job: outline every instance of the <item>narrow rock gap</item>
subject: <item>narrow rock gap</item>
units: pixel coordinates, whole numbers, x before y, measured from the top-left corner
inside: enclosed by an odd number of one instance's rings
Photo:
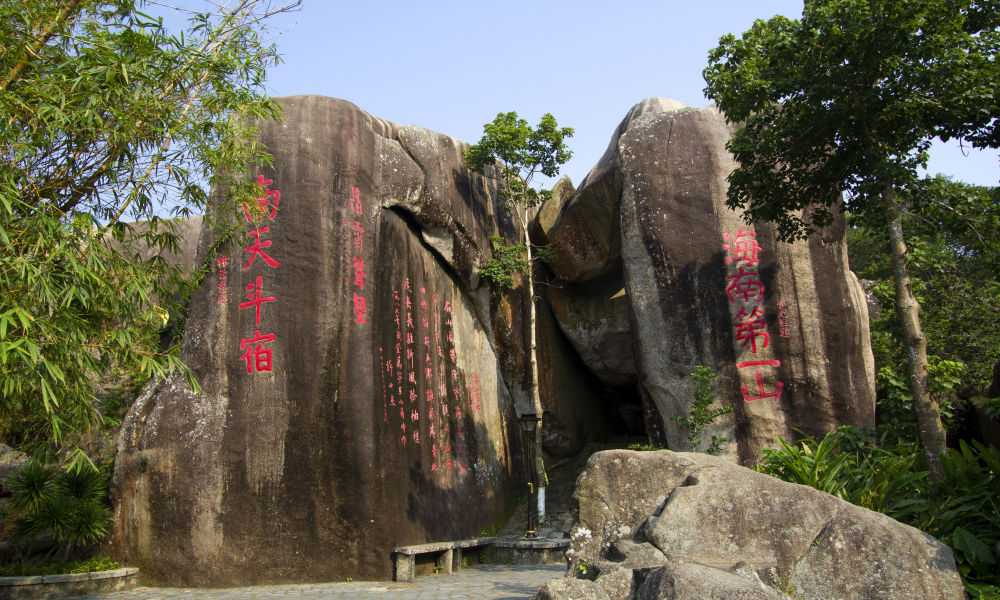
[[[384,208],[388,211],[402,219],[410,231],[425,249],[429,251],[438,264],[453,281],[457,287],[464,293],[467,293],[462,284],[462,280],[458,273],[455,269],[438,250],[431,245],[427,243],[422,234],[423,228],[413,213],[402,206],[397,204]]]

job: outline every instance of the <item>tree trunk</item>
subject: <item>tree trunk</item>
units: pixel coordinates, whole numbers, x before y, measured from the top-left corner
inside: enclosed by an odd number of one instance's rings
[[[927,343],[920,324],[919,305],[912,292],[906,258],[907,251],[902,228],[902,210],[893,190],[885,190],[883,194],[883,203],[887,213],[891,253],[896,293],[896,314],[901,325],[907,350],[910,388],[920,441],[925,453],[932,482],[941,483],[944,474],[941,459],[946,447],[946,433],[941,420],[938,402],[928,392],[928,372]]]
[[[543,410],[539,390],[539,380],[537,359],[536,324],[536,314],[533,271],[533,258],[528,226],[528,210],[526,206],[522,223],[522,231],[527,253],[528,265],[526,271],[529,311],[529,336],[530,391],[533,408],[536,416],[535,441],[535,474],[538,498],[538,525],[540,529],[545,521],[545,498],[546,476],[542,451],[542,444]]]
[[[0,92],[5,91],[13,81],[17,79],[23,69],[27,67],[29,63],[48,42],[65,24],[70,18],[78,13],[81,7],[81,0],[70,0],[63,5],[59,13],[43,27],[36,39],[25,50],[25,56],[16,62],[0,83]]]

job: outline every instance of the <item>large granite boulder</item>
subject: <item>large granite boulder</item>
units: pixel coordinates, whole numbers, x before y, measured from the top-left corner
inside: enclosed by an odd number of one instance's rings
[[[605,596],[608,589],[630,589],[631,595],[619,593],[616,598],[696,600],[720,598],[823,600],[877,598],[884,600],[958,600],[964,597],[963,587],[950,549],[919,530],[807,487],[783,482],[716,457],[700,454],[615,450],[594,454],[578,480],[576,494],[578,517],[572,535],[569,575],[588,575]],[[567,584],[548,589],[551,600],[591,596],[562,594]],[[631,586],[620,584],[623,569],[632,573]],[[589,584],[574,584],[574,588],[587,589]],[[602,582],[611,576],[613,585]]]
[[[262,141],[273,156],[273,168],[258,175],[266,191],[258,201],[262,210],[207,215],[201,229],[199,259],[213,266],[191,302],[182,354],[202,386],[193,392],[179,375],[148,386],[123,420],[115,472],[115,545],[118,556],[156,582],[185,585],[218,585],[353,578],[390,578],[393,546],[474,536],[506,515],[524,477],[515,399],[527,396],[521,380],[510,377],[509,367],[523,360],[523,311],[479,284],[477,270],[493,235],[517,235],[490,181],[467,172],[462,165],[463,144],[445,135],[379,120],[345,101],[309,96],[281,99],[283,120],[263,126]],[[556,354],[567,346],[551,323],[539,333],[554,365],[541,390],[546,410],[561,420],[566,437],[555,445],[568,452],[586,441],[582,410],[558,398],[575,364]],[[585,404],[588,390],[578,388],[574,403]]]
[[[717,403],[735,411],[704,431],[702,450],[715,434],[729,440],[724,453],[746,464],[755,463],[761,449],[801,433],[820,435],[842,424],[874,425],[874,370],[864,292],[848,267],[843,221],[794,245],[780,242],[769,224],[745,225],[741,213],[726,208],[727,176],[736,165],[724,145],[732,132],[716,109],[689,109],[671,100],[652,99],[636,105],[618,127],[604,156],[569,198],[561,197],[557,218],[543,206],[545,236],[553,250],[552,269],[565,289],[552,300],[559,324],[597,376],[610,383],[625,381],[633,368],[643,398],[657,411],[670,449],[689,449],[687,432],[677,421],[687,415],[693,399],[692,370],[702,364],[719,373]],[[625,338],[631,340],[630,353],[623,350]]]

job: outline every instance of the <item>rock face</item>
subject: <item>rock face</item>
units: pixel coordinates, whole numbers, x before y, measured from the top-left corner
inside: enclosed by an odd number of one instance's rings
[[[347,102],[319,97],[283,98],[283,122],[266,124],[261,135],[275,166],[258,180],[265,185],[260,214],[209,215],[201,229],[199,259],[214,266],[191,303],[182,355],[201,383],[200,392],[190,391],[179,376],[145,389],[123,422],[115,474],[115,541],[120,557],[155,581],[186,586],[391,577],[390,550],[397,545],[474,536],[504,515],[524,475],[515,400],[528,394],[509,373],[523,347],[504,345],[501,338],[523,339],[521,311],[478,285],[476,270],[491,235],[515,235],[494,189],[462,167],[463,145],[452,138],[414,127],[401,127],[371,116]],[[551,323],[540,344],[552,352],[550,373],[541,390],[546,409],[560,418],[565,435],[554,444],[570,452],[584,442],[585,388],[567,406],[555,393],[573,373],[558,350],[567,346]],[[235,228],[236,240],[211,253],[222,234]]]
[[[675,420],[687,415],[693,399],[692,369],[703,364],[719,373],[717,402],[735,411],[706,430],[701,449],[717,434],[729,440],[725,453],[747,465],[756,461],[762,448],[801,432],[818,436],[842,424],[874,425],[874,373],[864,292],[848,267],[843,222],[793,245],[779,242],[771,225],[746,226],[741,214],[726,208],[726,178],[736,164],[724,147],[731,131],[715,109],[690,109],[672,101],[656,99],[636,104],[616,131],[606,153],[573,194],[558,194],[559,213],[544,206],[540,213],[547,221],[540,225],[555,254],[550,264],[563,289],[550,296],[561,327],[593,372],[610,385],[636,380],[646,409],[661,425],[669,448],[689,449],[686,432]]]
[[[557,600],[571,598],[661,599],[776,599],[820,600],[853,598],[959,600],[965,596],[950,548],[914,528],[807,487],[790,484],[708,455],[616,450],[594,454],[577,484],[578,520],[572,534],[570,574],[596,575],[596,582],[550,585],[547,597]],[[594,595],[562,593],[569,588],[594,588]],[[631,575],[632,584],[623,585],[621,580]],[[610,595],[608,589],[629,590]]]

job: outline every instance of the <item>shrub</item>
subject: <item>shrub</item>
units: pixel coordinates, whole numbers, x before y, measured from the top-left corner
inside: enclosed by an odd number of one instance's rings
[[[104,470],[84,468],[73,471],[64,471],[32,459],[7,479],[7,485],[12,495],[10,499],[11,517],[14,523],[14,541],[21,543],[31,540],[51,540],[67,559],[73,550],[95,545],[103,541],[109,532],[110,514],[107,503],[107,476]]]
[[[779,449],[766,450],[757,470],[791,482],[808,485],[853,503],[882,513],[927,532],[952,547],[960,571],[973,598],[994,598],[1000,590],[1000,557],[996,554],[1000,539],[1000,451],[976,442],[960,442],[959,449],[949,449],[942,457],[946,478],[941,486],[931,487],[922,454],[915,444],[900,443],[884,448],[856,428],[843,427],[818,440],[806,438],[793,444],[783,440]]]

